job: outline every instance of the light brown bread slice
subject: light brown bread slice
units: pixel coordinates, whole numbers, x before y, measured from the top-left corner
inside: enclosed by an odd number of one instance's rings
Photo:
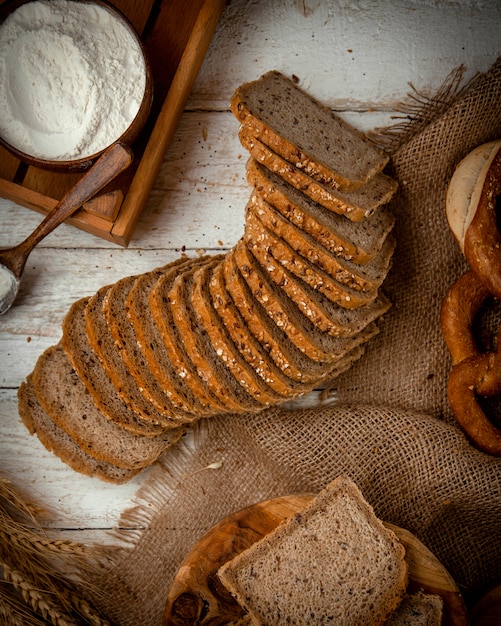
[[[302,191],[295,188],[279,176],[259,163],[251,155],[247,162],[246,168],[248,181],[260,196],[279,211],[286,218],[332,252],[357,263],[368,263],[377,255],[386,238],[393,228],[395,219],[386,207],[380,207],[378,211],[360,222],[354,222],[324,207],[310,198]]]
[[[319,291],[335,303],[346,308],[354,308],[368,305],[374,302],[378,294],[378,289],[364,291],[356,290],[348,285],[342,283],[298,253],[285,241],[271,230],[265,227],[254,213],[247,213],[244,234],[244,239],[249,248],[253,250],[258,247],[264,247],[274,258],[291,272],[300,278],[314,289]]]
[[[181,428],[164,430],[161,434],[154,436],[143,436],[134,434],[109,419],[96,407],[90,394],[75,370],[62,346],[59,344],[46,350],[39,358],[33,371],[33,384],[35,393],[40,404],[53,421],[69,435],[85,453],[100,461],[104,461],[122,468],[134,470],[150,465],[164,452],[180,439],[186,430]]]
[[[319,624],[342,624],[346,626],[371,626],[382,624],[391,612],[397,607],[406,591],[408,574],[404,548],[394,533],[382,524],[355,484],[347,477],[339,477],[324,489],[304,510],[287,520],[262,539],[221,567],[218,573],[220,580],[246,610],[264,626]]]
[[[275,363],[261,343],[250,330],[244,318],[235,304],[226,287],[223,264],[219,263],[213,270],[208,283],[213,305],[227,331],[240,353],[263,380],[281,396],[285,398],[296,397],[314,389],[314,385],[296,381],[286,375]]]
[[[175,409],[175,414],[180,421],[188,423],[213,413],[213,409],[206,403],[203,395],[196,397],[187,382],[174,367],[157,325],[152,316],[149,301],[152,290],[161,277],[166,285],[171,285],[180,273],[201,262],[199,258],[194,258],[155,275],[151,274],[137,279],[125,297],[127,318],[130,325],[122,327],[122,337],[129,340],[123,343],[124,357],[131,366],[136,362],[136,372],[138,383],[144,386],[157,401],[169,411],[171,404]],[[169,317],[168,323],[174,333],[175,331],[170,310],[166,307],[164,314]],[[110,306],[108,322],[110,324],[114,309]],[[132,335],[136,338],[137,351],[131,343]],[[127,335],[123,332],[127,328]],[[142,363],[147,364],[143,368]]]
[[[368,264],[358,264],[330,251],[307,233],[288,220],[258,194],[253,192],[246,207],[246,215],[250,214],[257,218],[267,228],[290,245],[296,252],[340,282],[358,291],[369,291],[379,288],[390,270],[392,257],[395,247],[396,240],[391,234],[386,238],[378,254]]]
[[[165,428],[179,426],[179,421],[172,418],[167,419],[164,412],[158,412],[155,407],[144,395],[136,380],[131,374],[122,358],[121,351],[114,340],[103,313],[103,302],[111,286],[107,286],[98,290],[96,294],[90,298],[85,309],[86,334],[90,345],[98,357],[101,364],[121,400],[142,419]]]
[[[397,183],[387,175],[380,173],[356,191],[349,194],[332,189],[308,176],[305,172],[291,164],[253,135],[251,130],[247,126],[242,126],[239,132],[239,140],[255,160],[316,202],[328,209],[358,223],[368,218],[391,199],[397,188]]]
[[[417,592],[415,593],[407,593],[400,604],[391,614],[385,623],[386,626],[441,626],[443,614],[443,599],[438,595]]]
[[[97,407],[108,419],[137,435],[154,436],[160,434],[163,428],[157,424],[146,421],[138,414],[124,403],[89,343],[86,331],[85,311],[89,298],[85,296],[72,304],[63,321],[63,333],[61,341],[70,362],[85,386]]]
[[[242,239],[236,245],[233,250],[234,258],[236,264],[257,300],[261,303],[269,316],[275,323],[304,354],[313,360],[329,363],[338,359],[354,346],[364,342],[376,335],[377,329],[374,324],[369,324],[357,334],[345,337],[333,336],[319,330],[299,309],[280,287],[270,280],[268,271],[261,266]]]
[[[246,392],[264,406],[275,404],[284,398],[276,393],[266,380],[262,378],[254,368],[250,366],[233,340],[218,313],[209,286],[212,279],[212,272],[222,264],[218,262],[215,266],[204,266],[194,271],[191,293],[191,304],[200,325],[205,330],[207,338],[210,342],[216,354],[223,362]]]
[[[20,417],[30,433],[35,434],[46,449],[56,455],[60,460],[79,473],[92,477],[97,477],[103,481],[118,484],[122,484],[128,481],[140,471],[140,469],[123,469],[103,461],[98,461],[83,451],[72,438],[49,417],[40,404],[34,392],[31,375],[20,386],[18,392],[18,408]]]
[[[263,246],[252,246],[252,253],[259,262],[264,271],[311,322],[321,331],[336,336],[350,336],[359,332],[369,324],[385,314],[390,309],[391,303],[381,290],[374,301],[368,305],[355,308],[345,308],[328,299],[320,292],[314,289],[274,259],[267,248]]]
[[[231,99],[230,106],[237,119],[251,128],[254,135],[293,164],[321,182],[334,188],[353,190],[365,184],[385,167],[390,158],[363,134],[345,122],[338,116],[298,87],[294,82],[277,71],[270,71],[254,81],[246,83],[237,88]]]
[[[197,268],[193,267],[177,277],[169,290],[164,289],[162,280],[158,281],[150,298],[150,304],[153,316],[163,337],[169,333],[163,311],[168,305],[174,313],[173,320],[178,332],[180,343],[172,352],[173,363],[181,370],[189,371],[193,392],[197,394],[199,386],[207,387],[216,399],[213,410],[221,412],[248,412],[262,409],[263,405],[248,393],[240,381],[236,379],[231,370],[218,355],[207,334],[207,330],[201,323],[193,306],[192,300],[193,280]],[[216,255],[205,266],[210,268],[220,262],[224,255]]]

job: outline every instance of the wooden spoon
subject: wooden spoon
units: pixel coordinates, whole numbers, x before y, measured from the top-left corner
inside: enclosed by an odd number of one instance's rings
[[[8,311],[16,298],[26,262],[33,248],[45,237],[68,218],[79,208],[131,164],[133,157],[131,149],[123,143],[115,143],[107,149],[85,174],[23,242],[12,248],[0,250],[0,316]]]

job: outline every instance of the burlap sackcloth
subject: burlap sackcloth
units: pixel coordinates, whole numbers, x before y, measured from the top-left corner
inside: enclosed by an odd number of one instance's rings
[[[162,610],[172,578],[196,541],[224,516],[240,508],[266,498],[298,492],[316,492],[342,472],[354,478],[379,517],[409,530],[428,546],[448,569],[466,596],[501,578],[501,459],[488,456],[472,447],[454,422],[447,403],[446,385],[451,363],[438,324],[439,307],[446,290],[467,267],[448,228],[444,211],[447,185],[458,161],[477,145],[501,136],[501,58],[488,72],[461,86],[462,68],[449,75],[440,93],[429,99],[415,94],[403,110],[404,120],[378,137],[392,153],[391,173],[399,182],[399,193],[391,205],[397,218],[396,232],[398,244],[391,273],[384,287],[394,306],[381,325],[380,335],[371,341],[365,356],[334,384],[330,403],[301,409],[292,407],[268,410],[260,414],[215,418],[200,422],[194,433],[194,446],[183,445],[167,454],[151,471],[137,498],[137,507],[123,514],[120,526],[139,530],[115,534],[122,542],[122,551],[111,560],[101,579],[92,579],[101,592],[93,601],[113,623],[132,626],[161,624]]]

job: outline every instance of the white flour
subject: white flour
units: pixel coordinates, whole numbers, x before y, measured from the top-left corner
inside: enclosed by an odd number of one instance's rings
[[[109,11],[100,5],[64,0],[37,0],[19,7],[0,27],[0,135],[13,146],[25,153],[47,159],[62,160],[87,157],[101,150],[120,137],[137,114],[145,90],[145,67],[141,49],[130,31]]]

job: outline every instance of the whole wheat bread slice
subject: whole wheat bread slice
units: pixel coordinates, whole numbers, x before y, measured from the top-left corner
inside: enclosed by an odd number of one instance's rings
[[[47,349],[38,359],[34,369],[32,378],[34,390],[39,402],[50,418],[72,438],[85,453],[100,461],[104,461],[122,468],[134,470],[152,464],[161,454],[178,441],[185,431],[183,428],[164,430],[160,435],[152,436],[136,435],[109,419],[96,407],[90,394],[72,365],[63,347],[58,344]]]
[[[294,187],[250,156],[246,164],[247,180],[264,200],[274,207],[286,218],[332,252],[357,263],[368,263],[378,254],[386,238],[393,228],[396,219],[386,207],[382,207],[376,212],[359,222],[354,222],[326,208],[309,197],[302,191]]]
[[[132,344],[124,345],[124,358],[138,359],[137,368],[141,368],[141,363],[145,362],[147,366],[137,372],[138,379],[167,409],[171,404],[175,409],[175,414],[181,422],[191,423],[204,416],[212,414],[213,409],[206,404],[203,395],[199,397],[194,395],[186,380],[176,370],[165,346],[158,327],[152,316],[149,301],[152,290],[161,277],[166,287],[171,285],[180,273],[201,262],[199,258],[194,258],[156,275],[143,276],[135,281],[126,299],[127,318],[131,327],[131,332],[136,338],[137,351],[132,352]],[[172,320],[170,309],[166,308],[164,313],[168,318],[168,322],[172,332],[176,330]]]
[[[197,315],[192,302],[193,279],[197,268],[196,266],[179,275],[168,291],[164,287],[160,279],[151,294],[150,301],[153,316],[163,337],[170,333],[166,323],[166,316],[162,313],[168,306],[174,313],[173,318],[180,340],[173,348],[171,357],[177,368],[190,373],[187,379],[195,394],[200,387],[206,387],[216,399],[214,411],[233,412],[251,411],[263,409],[263,405],[249,394],[227,365],[220,357],[208,337],[207,332]],[[224,255],[215,255],[205,266],[210,268],[220,262]]]
[[[304,510],[285,521],[273,531],[221,567],[217,574],[224,585],[247,611],[264,626],[319,624],[333,623],[348,626],[374,626],[383,623],[400,602],[406,590],[408,574],[404,548],[394,533],[386,528],[363,497],[356,485],[347,477],[339,477],[324,489]]]
[[[443,614],[443,600],[441,596],[433,594],[429,594],[420,592],[406,594],[399,605],[391,614],[385,623],[386,626],[441,626]]]
[[[241,143],[255,160],[272,172],[316,202],[331,211],[358,223],[366,219],[377,212],[379,208],[387,204],[397,189],[397,183],[387,175],[381,173],[377,175],[361,188],[349,194],[326,186],[310,177],[303,171],[287,161],[253,135],[248,127],[242,126],[239,132],[239,138]]]
[[[394,237],[390,235],[386,238],[379,252],[369,263],[361,264],[344,258],[340,255],[331,251],[285,217],[258,194],[253,192],[246,206],[246,216],[250,214],[257,218],[269,230],[289,244],[292,249],[341,283],[347,285],[356,291],[371,291],[379,288],[389,272],[396,242]]]
[[[346,308],[354,308],[368,305],[374,302],[378,294],[378,288],[365,291],[356,290],[349,285],[342,283],[334,277],[295,251],[288,243],[265,226],[255,214],[249,212],[246,216],[246,220],[244,232],[244,239],[251,251],[258,247],[262,247],[269,251],[276,261],[280,263],[291,272],[300,278],[314,289],[319,291],[335,303]]]
[[[362,133],[355,129],[326,107],[298,87],[293,81],[276,71],[270,71],[254,81],[243,84],[236,89],[230,101],[230,107],[236,118],[250,129],[254,135],[296,167],[322,183],[336,189],[353,190],[365,184],[384,168],[390,158]]]
[[[63,333],[61,341],[69,360],[88,391],[97,407],[107,418],[133,433],[138,435],[151,436],[159,435],[163,429],[160,425],[145,420],[125,403],[120,396],[89,342],[86,330],[85,310],[90,297],[85,297],[74,302],[67,313],[63,321]]]
[[[128,481],[139,472],[140,468],[132,470],[120,468],[112,464],[97,460],[83,451],[72,438],[47,415],[36,396],[30,374],[25,382],[21,383],[18,392],[18,409],[20,417],[30,433],[37,436],[42,445],[75,471],[91,477],[96,477],[106,482],[117,484],[122,484]]]
[[[166,418],[165,411],[158,412],[156,408],[143,393],[143,388],[138,386],[137,380],[133,377],[122,357],[122,351],[114,340],[103,312],[103,304],[111,287],[107,286],[100,289],[89,300],[85,309],[86,333],[90,345],[98,357],[101,365],[107,374],[118,395],[128,407],[144,420],[165,428],[179,426],[179,421],[172,418]],[[122,324],[127,320],[122,319]]]

